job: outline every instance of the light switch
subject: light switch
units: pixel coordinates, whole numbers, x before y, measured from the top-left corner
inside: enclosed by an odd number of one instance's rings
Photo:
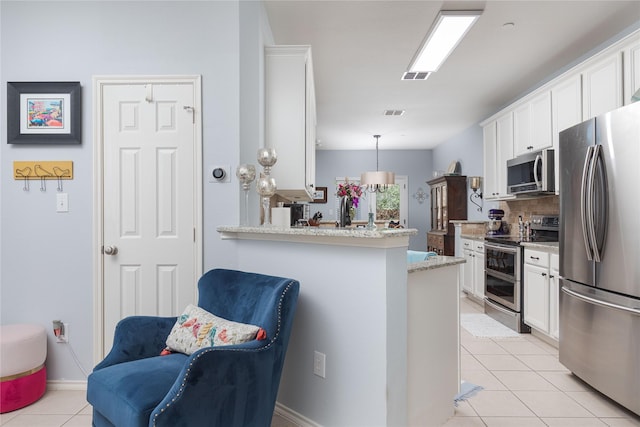
[[[63,213],[68,212],[68,193],[57,193],[56,196],[56,211],[59,213]]]

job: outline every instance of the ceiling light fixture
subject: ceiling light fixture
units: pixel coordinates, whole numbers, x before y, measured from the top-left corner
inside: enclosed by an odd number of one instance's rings
[[[366,187],[368,192],[378,192],[382,193],[386,191],[389,185],[395,184],[395,175],[393,172],[379,171],[379,163],[378,156],[380,135],[372,135],[376,140],[376,171],[365,172],[361,174],[360,184]]]
[[[469,11],[440,11],[434,23],[422,43],[418,51],[412,60],[407,71],[414,72],[434,72],[438,70],[442,64],[459,43],[471,27],[482,13],[479,9]]]

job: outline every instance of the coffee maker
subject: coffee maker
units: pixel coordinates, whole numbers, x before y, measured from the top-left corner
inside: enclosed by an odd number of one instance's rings
[[[292,203],[290,204],[284,204],[284,207],[289,207],[291,215],[290,224],[292,226],[298,225],[298,220],[301,220],[305,218],[305,205],[296,203]]]
[[[488,216],[489,220],[487,224],[487,235],[491,236],[502,235],[507,234],[507,225],[502,219],[504,216],[504,211],[500,209],[490,209]]]

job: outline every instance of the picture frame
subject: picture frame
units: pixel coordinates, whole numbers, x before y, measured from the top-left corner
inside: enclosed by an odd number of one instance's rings
[[[327,203],[327,187],[315,187],[315,189],[312,194],[313,200],[311,203]]]
[[[80,144],[82,127],[81,118],[81,89],[80,82],[7,82],[7,144]]]

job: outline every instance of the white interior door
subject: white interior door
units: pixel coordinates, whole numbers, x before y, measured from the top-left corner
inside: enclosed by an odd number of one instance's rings
[[[137,82],[102,85],[100,95],[103,170],[102,175],[102,288],[103,310],[101,334],[102,338],[102,356],[110,350],[115,326],[120,319],[132,315],[148,315],[171,316],[179,314],[187,304],[196,302],[196,281],[201,273],[200,214],[200,151],[199,125],[200,98],[193,82]]]

